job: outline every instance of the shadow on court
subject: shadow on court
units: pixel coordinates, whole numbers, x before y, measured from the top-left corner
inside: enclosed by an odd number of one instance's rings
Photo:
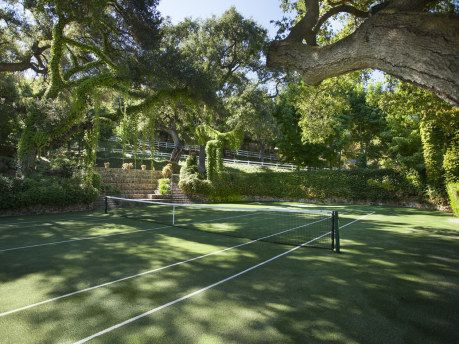
[[[96,343],[206,342],[238,343],[452,343],[459,342],[457,326],[459,301],[459,260],[457,256],[458,232],[442,213],[377,207],[349,207],[348,211],[358,210],[378,212],[342,230],[343,254],[337,255],[328,251],[304,248],[199,295],[95,339]],[[34,300],[41,300],[67,292],[182,260],[245,241],[206,233],[162,229],[155,231],[68,244],[3,255],[0,263],[1,295],[8,295],[8,301],[2,298],[2,308],[15,308]],[[44,305],[30,310],[0,318],[0,335],[11,342],[57,342],[78,340],[236,273],[284,251],[288,247],[269,243],[255,243],[241,248],[145,276]],[[152,227],[148,224],[126,220],[124,226]]]

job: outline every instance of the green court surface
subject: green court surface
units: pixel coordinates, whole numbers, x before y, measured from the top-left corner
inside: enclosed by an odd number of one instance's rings
[[[459,226],[447,214],[431,211],[385,207],[353,206],[326,207],[293,203],[277,204],[290,209],[319,209],[338,210],[340,215],[341,253],[320,249],[253,240],[217,234],[203,230],[195,230],[99,213],[73,213],[0,219],[0,343],[201,343],[459,343]],[[256,231],[263,235],[263,228],[273,223],[284,231],[291,217],[287,216],[285,220],[265,218],[265,222],[230,218],[218,222],[233,231]],[[250,204],[254,209],[266,206]]]

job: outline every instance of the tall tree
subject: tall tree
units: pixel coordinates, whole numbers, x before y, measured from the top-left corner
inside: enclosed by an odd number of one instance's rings
[[[239,107],[243,106],[247,109],[253,109],[254,102],[261,106],[260,102],[251,101],[261,92],[260,85],[272,76],[264,70],[263,60],[264,54],[263,49],[267,43],[267,32],[253,20],[245,18],[232,7],[219,17],[214,17],[204,20],[198,20],[186,19],[177,25],[166,25],[164,32],[165,42],[169,48],[177,50],[190,66],[199,72],[205,81],[207,98],[196,108],[187,106],[175,120],[170,120],[171,108],[178,109],[177,105],[167,104],[168,110],[162,112],[159,118],[164,118],[163,129],[173,134],[173,138],[181,137],[193,141],[193,137],[188,129],[202,123],[209,125],[221,131],[227,131],[234,127],[235,117],[241,118],[238,114]],[[200,171],[204,171],[204,148],[201,144],[200,155]],[[203,85],[196,88],[202,89]]]
[[[275,146],[279,149],[278,153],[283,161],[292,163],[298,166],[311,167],[337,166],[338,161],[337,156],[328,145],[321,143],[312,143],[303,141],[303,131],[299,124],[302,116],[297,106],[298,97],[301,97],[301,87],[292,83],[278,96],[273,115],[275,118],[280,132]]]
[[[411,121],[406,134],[409,135],[410,127],[417,124],[417,133],[411,133],[413,141],[422,144],[417,147],[422,149],[423,164],[425,167],[428,185],[434,194],[444,194],[445,190],[445,180],[454,180],[459,177],[454,175],[458,173],[454,166],[459,157],[454,152],[458,151],[459,125],[459,109],[454,107],[430,93],[406,83],[395,82],[391,89],[383,94],[379,102],[381,108],[388,113],[389,118],[393,117],[397,118],[406,117],[405,121]],[[414,152],[414,147],[410,147],[410,151]],[[396,142],[401,141],[397,138]]]

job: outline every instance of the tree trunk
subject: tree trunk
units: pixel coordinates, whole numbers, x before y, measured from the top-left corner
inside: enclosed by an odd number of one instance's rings
[[[407,81],[432,91],[442,98],[457,106],[459,105],[459,16],[452,14],[437,14],[421,12],[399,12],[389,9],[380,11],[366,19],[352,34],[337,42],[323,47],[306,45],[299,41],[289,39],[281,41],[274,41],[269,48],[267,62],[268,68],[283,67],[300,72],[307,84],[316,85],[325,79],[352,71],[370,68],[379,69],[402,80]]]
[[[261,162],[263,163],[264,161],[264,153],[265,147],[264,149],[264,144],[260,144],[259,157]]]
[[[205,173],[206,171],[205,162],[206,158],[205,147],[204,145],[199,145],[198,165],[198,171],[201,173]]]
[[[19,176],[27,176],[31,174],[35,167],[35,165],[37,158],[37,152],[34,148],[25,152],[22,154],[20,159],[18,159],[18,166],[17,172]]]
[[[165,131],[168,132],[171,136],[175,145],[175,147],[172,152],[171,155],[170,161],[174,163],[178,163],[182,154],[183,150],[183,146],[178,134],[175,129],[169,129]]]

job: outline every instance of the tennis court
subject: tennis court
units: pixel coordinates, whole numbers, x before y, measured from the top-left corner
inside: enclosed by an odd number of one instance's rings
[[[289,203],[274,205],[247,204],[189,208],[133,203],[120,207],[124,201],[114,199],[107,206],[109,212],[79,213],[0,219],[0,341],[7,343],[172,343],[197,342],[204,343],[375,342],[455,342],[459,339],[456,310],[458,306],[459,261],[457,257],[458,227],[443,213],[408,209],[356,206],[328,207]],[[338,211],[342,253],[336,253],[336,224],[334,214]]]

